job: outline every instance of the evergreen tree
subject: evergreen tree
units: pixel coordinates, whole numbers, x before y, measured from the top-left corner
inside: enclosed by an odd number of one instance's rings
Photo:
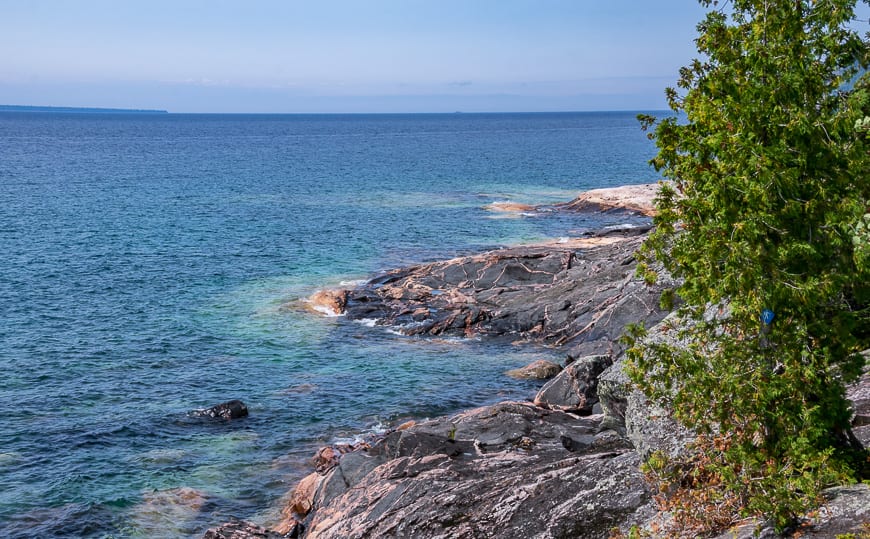
[[[670,407],[678,419],[699,433],[694,455],[679,462],[653,458],[648,469],[661,481],[664,502],[685,525],[709,528],[728,524],[738,514],[767,515],[782,529],[817,502],[824,486],[853,480],[867,463],[849,430],[850,413],[843,386],[858,377],[865,362],[858,352],[868,346],[869,264],[862,263],[861,244],[870,193],[868,146],[860,124],[867,113],[867,93],[862,83],[844,92],[868,63],[867,44],[852,30],[855,0],[732,0],[719,10],[716,1],[699,0],[712,10],[698,28],[697,47],[700,57],[681,70],[677,89],[665,91],[674,116],[660,120],[642,115],[641,120],[660,150],[651,163],[672,182],[664,183],[657,202],[656,227],[641,254],[640,270],[654,280],[654,258],[684,283],[675,291],[688,324],[682,328],[687,347],[643,342],[641,329],[634,328],[629,352],[631,377],[647,394]],[[705,320],[703,314],[707,305],[725,305],[725,315]]]

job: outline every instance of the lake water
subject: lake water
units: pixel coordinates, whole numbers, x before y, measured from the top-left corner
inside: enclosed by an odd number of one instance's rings
[[[393,425],[404,419],[430,417],[507,398],[529,398],[539,384],[512,380],[502,373],[542,357],[562,360],[560,352],[475,340],[407,338],[383,329],[309,314],[292,306],[318,289],[359,280],[385,268],[566,235],[621,222],[622,215],[547,215],[512,219],[483,209],[494,201],[545,203],[568,201],[585,189],[657,181],[647,162],[654,152],[632,113],[390,115],[178,115],[0,113],[0,537],[194,537],[232,516],[267,524],[275,521],[280,497],[310,470],[306,462],[318,445]],[[235,397],[247,403],[251,416],[237,421],[202,421],[189,413]]]

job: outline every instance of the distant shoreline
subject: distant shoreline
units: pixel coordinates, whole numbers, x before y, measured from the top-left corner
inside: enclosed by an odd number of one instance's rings
[[[167,110],[145,109],[131,109],[109,108],[73,107],[37,106],[13,105],[0,105],[0,112],[26,112],[49,113],[111,113],[144,114],[168,114]]]

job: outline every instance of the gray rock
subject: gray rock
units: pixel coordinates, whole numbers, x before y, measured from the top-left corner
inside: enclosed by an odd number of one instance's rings
[[[614,526],[642,522],[653,513],[651,496],[637,467],[639,460],[620,437],[596,435],[600,418],[581,418],[562,412],[545,410],[526,403],[507,402],[424,423],[390,434],[368,452],[384,462],[360,477],[348,481],[343,493],[318,505],[306,521],[306,537],[331,538],[388,537],[467,538],[517,537],[553,538],[562,537],[606,538]],[[339,474],[340,465],[329,473]]]
[[[598,377],[612,362],[610,356],[604,355],[581,357],[570,364],[554,378],[545,384],[537,394],[534,400],[535,405],[550,408],[576,412],[587,415],[592,412],[592,406],[598,402]]]
[[[671,417],[669,412],[648,400],[644,394],[634,387],[623,370],[625,359],[621,358],[599,377],[598,395],[605,415],[603,426],[624,433],[644,460],[654,451],[661,451],[670,456],[674,457],[684,452],[687,444],[695,438],[694,434]]]
[[[865,363],[865,371],[863,375],[859,380],[847,387],[846,397],[852,402],[853,415],[851,424],[854,435],[862,444],[866,448],[870,448],[870,370]],[[870,355],[870,351],[864,351],[865,360]]]
[[[660,451],[672,457],[685,452],[687,444],[695,438],[694,433],[672,418],[670,411],[648,400],[644,394],[634,386],[625,372],[626,357],[620,356],[615,363],[599,377],[599,396],[605,415],[604,425],[625,434],[644,460],[654,451]],[[686,344],[678,329],[686,324],[677,313],[673,313],[648,330],[645,341],[660,344],[664,343],[678,347]],[[710,307],[704,315],[709,318],[727,316],[727,308]]]
[[[249,522],[241,521],[231,521],[215,528],[210,529],[203,535],[203,539],[282,539],[299,537],[299,532],[283,534],[270,530]]]
[[[622,360],[618,361],[606,369],[599,375],[597,391],[600,405],[605,416],[601,427],[614,430],[625,436],[626,430],[626,412],[629,394],[636,391],[624,370]]]
[[[248,416],[248,410],[246,405],[240,400],[231,400],[203,410],[198,410],[191,413],[196,417],[205,417],[225,419],[227,420],[240,418]]]
[[[660,286],[651,287],[635,277],[634,253],[645,237],[646,228],[610,232],[569,242],[511,248],[446,261],[407,267],[387,272],[348,294],[345,316],[350,319],[375,318],[379,324],[395,326],[408,335],[513,335],[532,341],[568,347],[574,356],[617,353],[621,347],[617,342],[626,324],[642,321],[651,326],[667,314],[659,308]]]

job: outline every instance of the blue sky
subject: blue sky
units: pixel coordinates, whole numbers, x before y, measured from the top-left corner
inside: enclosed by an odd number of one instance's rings
[[[704,12],[695,0],[309,0],[154,0],[135,2],[112,0],[0,0],[0,102],[4,104],[157,108],[178,112],[399,112],[621,110],[664,109],[663,87],[675,83],[678,69],[694,56],[695,27]]]

